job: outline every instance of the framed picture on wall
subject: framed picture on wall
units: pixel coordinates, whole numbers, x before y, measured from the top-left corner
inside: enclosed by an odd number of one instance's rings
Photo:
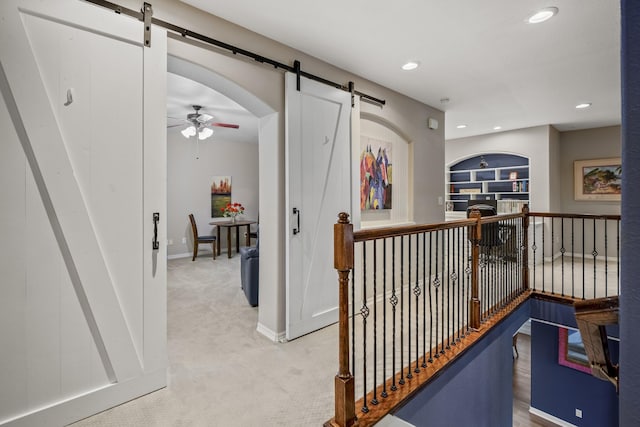
[[[231,176],[215,176],[212,178],[211,191],[211,218],[223,217],[223,210],[226,205],[231,202]]]
[[[575,200],[582,201],[621,201],[621,174],[622,170],[621,161],[621,157],[615,158],[608,158],[588,160],[579,160],[574,162],[574,192]]]

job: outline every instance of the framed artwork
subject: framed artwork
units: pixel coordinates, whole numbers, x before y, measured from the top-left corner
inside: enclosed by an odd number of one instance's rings
[[[231,203],[231,193],[232,189],[231,184],[231,176],[215,176],[212,178],[211,191],[211,218],[223,217],[223,209],[229,203]]]
[[[509,174],[509,180],[517,180],[518,176],[518,172],[516,171],[511,171]]]
[[[361,210],[375,210],[392,209],[392,142],[381,141],[370,138],[361,138],[360,171],[360,204]]]
[[[568,367],[587,373],[591,374],[591,371],[588,359],[580,333],[578,330],[570,330],[559,326],[558,331],[559,340],[558,361],[560,365]]]
[[[582,201],[621,201],[621,174],[622,170],[621,161],[621,157],[610,158],[574,161],[574,192],[575,200]]]

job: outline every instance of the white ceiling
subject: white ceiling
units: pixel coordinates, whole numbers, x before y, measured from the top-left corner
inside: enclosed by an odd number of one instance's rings
[[[213,122],[239,124],[239,129],[219,127],[212,127],[214,134],[205,141],[212,142],[219,140],[248,143],[258,143],[258,119],[252,114],[232,100],[207,86],[176,74],[167,73],[167,126],[182,124],[185,126],[168,127],[168,132],[178,133],[189,125],[185,120],[188,114],[194,113],[193,104],[202,106],[201,112],[214,116]]]
[[[458,0],[454,1],[432,0],[327,0],[316,2],[293,0],[235,0],[231,2],[203,0],[182,1],[392,89],[446,112],[445,137],[449,139],[493,132],[494,125],[506,130],[550,124],[562,131],[620,124],[619,20],[619,0],[613,0]],[[526,23],[526,18],[539,8],[557,6],[560,12],[548,22],[534,25]],[[406,72],[399,67],[408,60],[417,60],[422,64],[417,70]],[[575,104],[591,101],[592,108],[576,111]],[[286,63],[297,58],[274,58]],[[467,129],[456,129],[458,124],[467,124]],[[237,46],[250,50],[252,46]]]

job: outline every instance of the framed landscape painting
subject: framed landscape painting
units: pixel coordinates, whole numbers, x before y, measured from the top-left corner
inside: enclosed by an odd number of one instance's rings
[[[212,178],[211,191],[211,218],[223,217],[223,213],[222,209],[229,203],[231,202],[231,176],[215,176]]]
[[[621,162],[621,158],[610,158],[574,161],[574,186],[575,200],[590,201],[621,201],[621,175],[622,169]]]

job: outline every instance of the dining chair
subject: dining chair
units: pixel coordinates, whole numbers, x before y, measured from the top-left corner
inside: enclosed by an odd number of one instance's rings
[[[210,235],[204,235],[202,236],[198,235],[197,227],[195,219],[193,214],[189,214],[189,217],[191,224],[193,236],[193,256],[192,261],[194,261],[197,255],[198,249],[199,244],[212,244],[213,259],[215,260],[216,256],[216,249],[215,245],[216,241],[216,236]]]

